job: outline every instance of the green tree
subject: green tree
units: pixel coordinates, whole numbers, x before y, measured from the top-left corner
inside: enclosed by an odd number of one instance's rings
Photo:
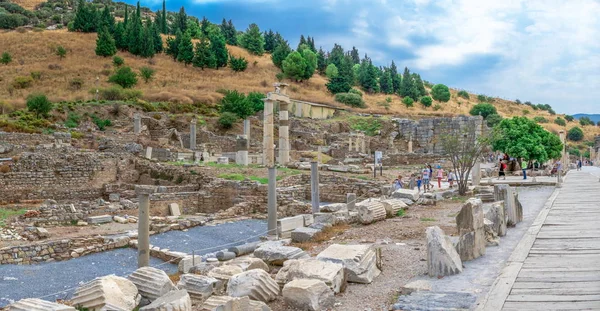
[[[584,135],[582,129],[576,126],[567,131],[567,138],[572,141],[580,141],[583,139]]]
[[[566,126],[566,123],[564,119],[560,117],[557,117],[554,121],[555,124],[562,126]]]
[[[403,97],[411,97],[411,98],[416,95],[413,92],[415,88],[414,86],[414,82],[410,73],[410,70],[406,67],[405,66],[404,72],[402,76],[402,79],[399,92],[399,95]]]
[[[319,50],[317,53],[317,71],[321,74],[326,74],[326,70],[328,66],[325,53],[322,48],[319,48]],[[336,70],[337,72],[337,68],[336,66]]]
[[[342,47],[336,43],[332,49],[329,55],[328,59],[328,63],[331,63],[335,65],[338,69],[339,70],[345,57],[345,55],[344,51]],[[354,64],[353,60],[350,66],[350,68]]]
[[[151,29],[152,39],[153,37],[154,51],[156,53],[161,53],[163,50],[163,42],[162,37],[160,34],[160,25],[156,23],[153,23]]]
[[[269,28],[269,32],[265,31],[263,35],[265,44],[264,43],[264,48],[266,52],[272,53],[277,45],[277,39],[274,32],[270,29]]]
[[[496,126],[500,135],[492,141],[492,145],[494,150],[503,152],[515,158],[524,158],[530,160],[536,160],[542,163],[550,159],[554,159],[559,157],[562,150],[562,144],[557,136],[549,132],[532,120],[525,117],[514,117],[510,119],[504,119]]]
[[[44,94],[30,94],[27,98],[26,106],[28,110],[35,113],[37,118],[43,117],[47,117],[52,108],[52,104]]]
[[[246,97],[245,99],[251,107],[253,112],[255,113],[264,110],[264,103],[263,99],[266,97],[264,93],[258,92],[250,92]]]
[[[212,54],[215,56],[215,67],[216,69],[227,66],[228,60],[228,51],[226,47],[226,39],[222,34],[218,33],[210,33],[210,41],[211,45],[210,46]]]
[[[96,47],[95,51],[96,55],[106,57],[115,55],[117,51],[115,41],[112,37],[107,28],[103,27],[99,33],[96,42]]]
[[[223,112],[220,117],[218,121],[220,126],[225,129],[229,129],[233,127],[233,124],[239,119],[237,115],[233,113],[229,112]]]
[[[222,33],[226,40],[226,43],[232,45],[236,45],[238,44],[237,37],[237,32],[231,20],[227,22],[224,18],[220,27]]]
[[[301,48],[302,45],[306,45],[307,47],[307,42],[304,36],[305,35],[301,35],[296,51],[300,52]]]
[[[565,117],[564,117],[567,122],[571,122],[574,121],[574,117],[570,115],[565,115]]]
[[[354,75],[352,69],[353,63],[352,59],[348,56],[343,58],[339,67],[336,65],[338,68],[338,76],[330,79],[326,85],[327,89],[333,94],[342,93],[346,93],[352,88],[352,84],[354,79]]]
[[[350,54],[351,57],[354,64],[359,64],[361,63],[361,59],[360,58],[359,53],[355,46],[353,46],[351,51]]]
[[[84,0],[78,0],[75,15],[73,22],[73,29],[76,31],[86,32],[87,33],[96,31],[97,21],[97,13],[95,9],[89,4]]]
[[[179,43],[178,48],[177,61],[182,62],[187,66],[188,64],[192,63],[194,56],[193,45],[191,40],[191,36],[189,32],[185,32],[182,37],[180,42]]]
[[[394,93],[398,93],[400,89],[401,83],[401,78],[398,74],[397,68],[393,60],[390,67],[390,74],[392,79],[393,87],[393,91]]]
[[[426,107],[430,107],[431,106],[433,101],[431,97],[429,96],[424,96],[420,98],[420,102]]]
[[[278,68],[282,68],[282,66],[283,62],[292,51],[287,41],[282,39],[277,45],[271,56],[273,62]]]
[[[99,18],[99,22],[98,27],[97,29],[101,29],[105,27],[106,27],[111,34],[114,32],[115,26],[115,20],[113,16],[111,14],[108,5],[106,5],[102,11],[102,12]]]
[[[245,71],[247,67],[248,62],[247,61],[244,57],[240,56],[241,57],[236,57],[232,55],[229,55],[229,65],[231,69],[237,72]]]
[[[413,103],[414,103],[413,99],[410,97],[404,97],[402,100],[402,102],[407,108],[412,107],[413,107]]]
[[[302,81],[304,76],[307,65],[305,60],[299,52],[294,51],[288,55],[282,64],[282,69],[286,77],[293,79],[297,81]]]
[[[579,118],[579,122],[581,126],[592,125],[594,125],[594,123],[590,118],[586,116],[583,116]]]
[[[126,50],[128,47],[128,43],[125,36],[125,30],[124,23],[120,22],[115,26],[115,30],[113,36],[115,41],[115,45],[117,49],[122,50]]]
[[[469,99],[470,97],[469,93],[468,92],[464,90],[460,90],[457,94],[458,96],[463,98],[465,99]]]
[[[3,52],[1,57],[0,58],[0,63],[1,63],[5,65],[9,64],[12,60],[12,58],[11,54],[7,52]]]
[[[200,23],[200,28],[201,36],[208,37],[210,29],[212,25],[208,19],[204,16],[201,22]]]
[[[115,73],[109,77],[109,82],[117,84],[124,88],[130,88],[137,84],[138,80],[137,79],[137,74],[129,67],[125,66],[117,69]]]
[[[163,34],[167,34],[168,32],[167,16],[166,5],[165,0],[163,0],[162,12],[161,17],[161,21],[160,25],[161,27],[161,31]]]
[[[359,71],[359,77],[358,75],[359,84],[365,92],[370,93],[376,93],[379,91],[379,87],[377,79],[377,75],[376,70],[370,59],[365,54],[365,58],[362,59]]]
[[[185,33],[187,30],[187,25],[188,27],[187,20],[188,20],[187,15],[185,11],[185,9],[182,5],[178,14],[176,14],[175,19],[174,28],[177,30],[181,31],[181,33]]]
[[[480,103],[473,106],[470,111],[470,114],[474,116],[481,115],[484,119],[488,117],[488,115],[495,114],[497,114],[497,111],[495,107],[491,104],[487,103]]]
[[[127,26],[129,21],[128,16],[128,8],[126,4],[125,3],[124,12],[124,20],[123,22],[126,29],[126,25]]]
[[[450,92],[447,86],[442,84],[437,84],[432,87],[431,94],[433,99],[442,102],[446,102],[450,100],[451,96]]]
[[[127,24],[126,33],[125,37],[128,45],[128,51],[134,55],[138,55],[142,54],[143,46],[144,28],[141,20],[140,5],[138,0],[135,16],[134,14],[131,19]]]
[[[414,84],[418,92],[418,97],[428,95],[423,82],[419,74],[415,73],[412,73],[412,77],[414,82]]]
[[[309,35],[307,39],[307,44],[309,48],[312,52],[316,54],[317,52],[316,47],[314,41],[314,37],[311,38]]]
[[[60,57],[61,59],[65,57],[66,57],[67,51],[62,45],[59,45],[56,49],[56,55]]]
[[[393,83],[391,75],[390,70],[386,68],[383,72],[383,73],[379,80],[380,88],[381,92],[387,94],[393,94]]]
[[[221,112],[230,112],[236,114],[240,118],[244,119],[253,114],[254,112],[251,102],[247,101],[245,95],[235,90],[231,91],[226,91],[224,96],[220,103],[221,105]]]
[[[183,35],[179,29],[178,30],[177,28],[175,37],[168,37],[166,41],[167,41],[167,45],[166,54],[170,55],[176,62],[179,51],[179,45],[181,41]]]
[[[492,128],[502,121],[503,118],[498,114],[490,114],[485,118],[488,127]]]
[[[124,59],[122,57],[118,56],[114,56],[113,59],[113,64],[115,67],[119,67],[123,65],[124,63]]]
[[[338,71],[337,67],[333,64],[329,64],[326,69],[325,72],[326,76],[330,79],[331,79],[338,76]]]
[[[140,56],[150,58],[154,56],[156,47],[154,43],[154,27],[151,20],[147,18],[146,22],[140,44],[141,44]]]
[[[307,80],[311,78],[313,75],[316,69],[317,65],[317,56],[309,47],[308,49],[304,49],[302,52],[302,56],[305,60],[306,66],[303,76],[302,75],[303,80]]]
[[[146,83],[147,83],[152,80],[156,71],[155,69],[149,67],[143,66],[145,67],[140,68],[140,75],[144,81]]]
[[[265,52],[264,47],[265,44],[264,39],[257,24],[252,23],[248,28],[242,38],[242,42],[241,43],[242,47],[249,51],[252,54],[257,55],[261,55]]]
[[[205,68],[216,68],[216,59],[214,54],[212,53],[209,42],[206,38],[201,38],[199,42],[196,43],[196,46],[193,61],[193,67],[199,67],[203,70]]]

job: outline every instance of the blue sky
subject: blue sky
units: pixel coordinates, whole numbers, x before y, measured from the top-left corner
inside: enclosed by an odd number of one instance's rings
[[[558,113],[600,113],[600,17],[600,0],[362,0],[199,0],[167,1],[167,10],[177,11],[183,4],[189,15],[200,17],[205,16],[214,23],[220,23],[223,18],[232,19],[238,30],[245,30],[250,23],[257,23],[262,30],[271,29],[278,31],[295,47],[301,34],[314,36],[316,45],[328,50],[337,42],[347,49],[356,46],[361,54],[367,53],[377,65],[387,65],[393,59],[400,68],[406,66],[420,74],[425,80],[492,96],[551,105]],[[162,0],[152,0],[141,4],[156,10],[161,6]]]

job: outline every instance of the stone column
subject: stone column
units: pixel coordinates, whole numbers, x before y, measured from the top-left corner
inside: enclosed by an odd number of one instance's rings
[[[268,168],[268,236],[277,236],[277,206],[276,183],[276,168],[272,166]]]
[[[409,138],[408,145],[408,153],[413,153],[413,145],[412,134]]]
[[[282,165],[286,165],[289,161],[290,146],[289,139],[289,129],[288,106],[289,104],[284,102],[280,102],[279,119],[279,163]]]
[[[347,193],[347,207],[348,211],[355,211],[356,209],[356,194],[354,193]]]
[[[320,165],[322,162],[322,151],[321,146],[318,146],[317,155],[317,161]]]
[[[362,138],[360,135],[356,135],[358,136],[355,136],[355,141],[354,143],[355,151],[358,152],[360,151],[360,141]]]
[[[353,144],[352,140],[352,136],[350,133],[349,138],[349,149],[348,149],[351,153],[352,149],[352,142]]]
[[[365,137],[364,134],[361,138],[361,153],[366,153],[366,146],[365,141]]]
[[[149,208],[150,202],[149,198],[150,194],[156,192],[156,187],[152,186],[141,186],[139,185],[135,187],[136,194],[138,195],[139,205],[138,230],[138,267],[144,267],[149,265]]]
[[[563,148],[561,154],[561,161],[563,169],[563,171],[566,171],[568,168],[569,163],[568,156],[566,152],[565,132],[561,130],[560,132],[559,130],[559,135],[562,145],[563,143]]]
[[[273,113],[273,101],[267,98],[264,105],[264,126],[263,149],[263,153],[264,165],[268,167],[273,167],[275,163],[274,152],[274,129],[273,122],[274,124]]]
[[[480,184],[481,172],[480,167],[480,163],[479,159],[477,159],[472,169],[472,185],[475,186],[479,186]]]
[[[197,120],[193,118],[190,124],[190,145],[189,145],[191,150],[196,150],[196,130]]]
[[[148,146],[146,149],[145,157],[148,159],[151,159],[152,157],[152,152],[153,148]]]
[[[248,144],[247,139],[245,135],[238,135],[236,141],[236,164],[246,166],[248,165]]]
[[[318,163],[313,161],[311,163],[311,197],[312,213],[318,213],[320,210],[319,186]]]
[[[141,130],[141,116],[137,113],[135,113],[134,116],[134,134],[140,134]]]
[[[367,140],[367,148],[366,152],[367,154],[371,154],[371,139],[370,136]]]
[[[251,123],[249,119],[245,119],[243,125],[244,123],[244,130],[243,135],[247,136],[246,137],[247,143],[248,143],[247,150],[249,150],[250,142],[251,127]]]

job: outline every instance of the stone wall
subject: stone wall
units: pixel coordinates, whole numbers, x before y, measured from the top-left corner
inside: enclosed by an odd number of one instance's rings
[[[385,155],[384,153],[383,164],[385,166],[412,165],[418,165],[420,166],[426,163],[430,163],[430,164],[443,162],[447,159],[445,156],[438,154],[409,153],[396,153],[398,154],[393,154]]]

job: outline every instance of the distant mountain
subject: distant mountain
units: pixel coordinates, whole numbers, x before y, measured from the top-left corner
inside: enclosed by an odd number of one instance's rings
[[[576,119],[580,119],[582,117],[587,117],[591,119],[592,121],[596,122],[596,123],[600,121],[600,114],[573,114],[575,115],[571,115]]]

